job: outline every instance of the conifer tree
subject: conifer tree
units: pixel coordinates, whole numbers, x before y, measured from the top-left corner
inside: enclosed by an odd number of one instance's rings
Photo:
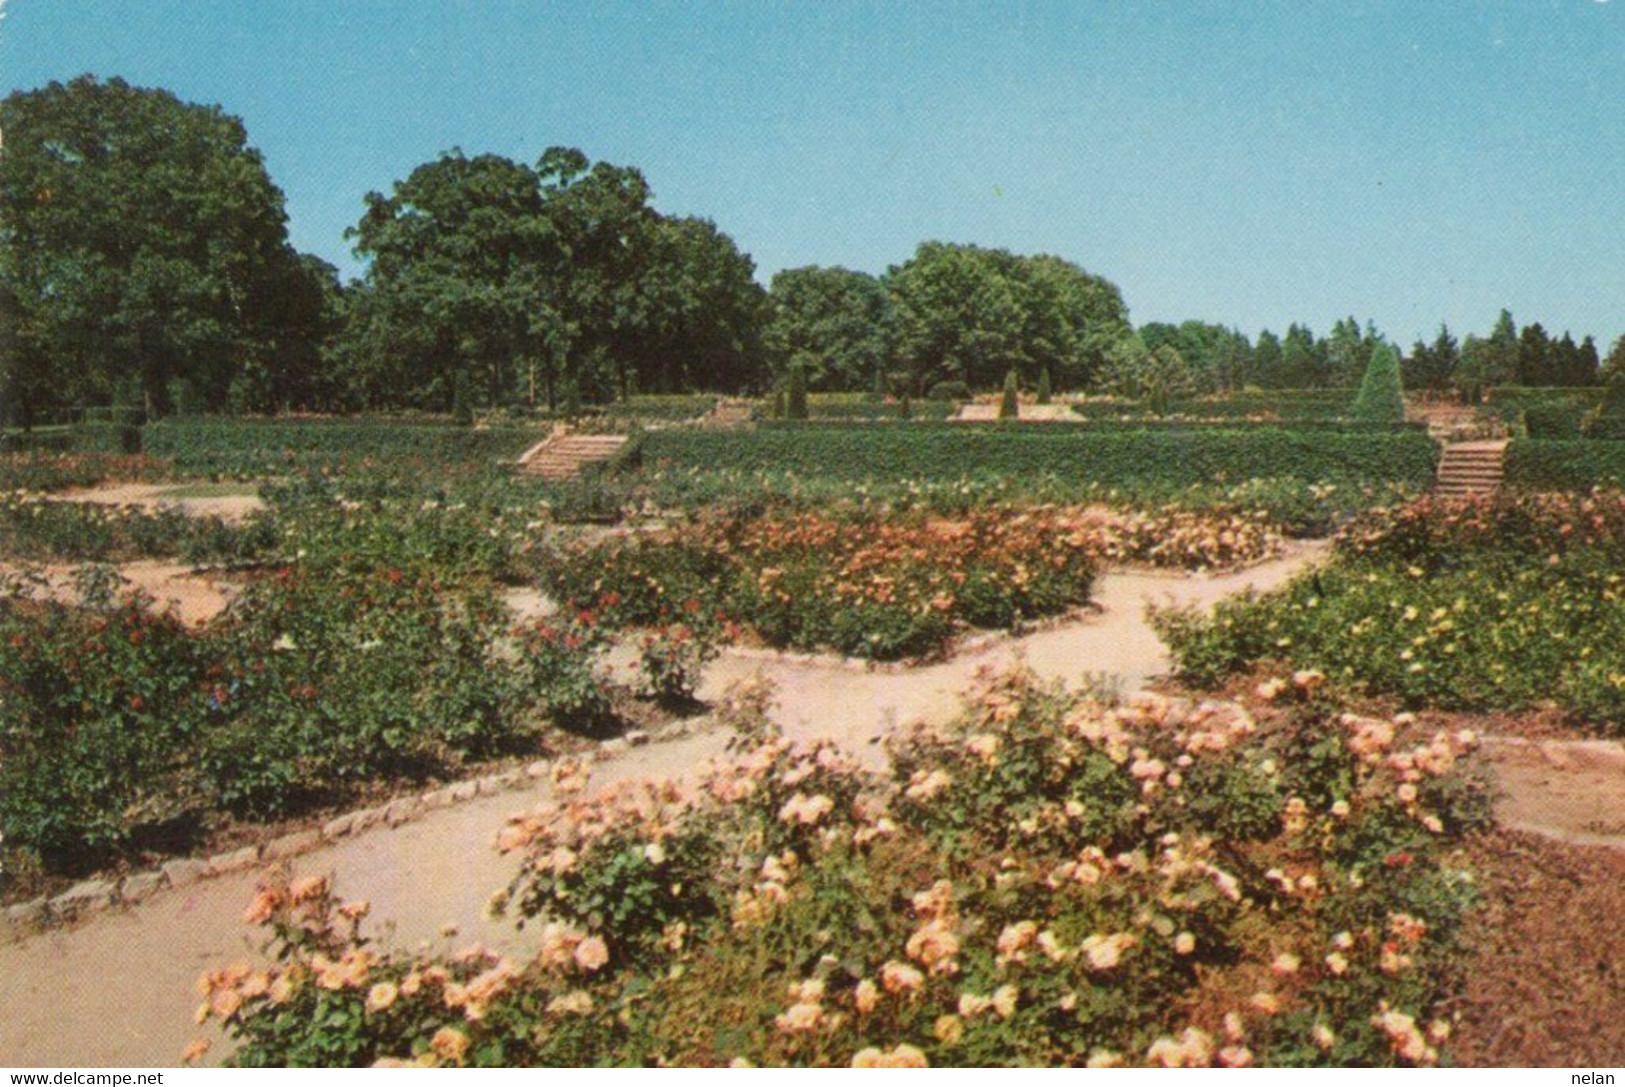
[[[1373,353],[1352,408],[1351,415],[1355,420],[1373,422],[1398,422],[1404,419],[1404,404],[1399,359],[1391,346],[1382,343]]]

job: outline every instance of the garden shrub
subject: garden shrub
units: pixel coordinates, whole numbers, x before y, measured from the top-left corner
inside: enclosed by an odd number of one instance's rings
[[[789,370],[786,398],[785,418],[795,421],[803,421],[809,419],[807,381],[804,367],[798,362],[792,364]]]
[[[971,394],[968,386],[964,381],[952,380],[937,383],[931,386],[927,393],[927,398],[932,401],[949,403],[970,400]]]
[[[1625,376],[1619,376],[1610,381],[1605,387],[1601,403],[1597,413],[1591,420],[1586,432],[1587,438],[1603,440],[1625,440]]]
[[[442,955],[379,949],[345,920],[361,913],[320,880],[268,884],[248,913],[273,931],[274,966],[207,972],[200,1018],[222,1021],[239,1064],[596,1065],[1428,1065],[1448,1057],[1443,1012],[1461,916],[1472,901],[1470,877],[1449,867],[1451,845],[1488,822],[1488,792],[1472,761],[1473,737],[1338,713],[1307,675],[1268,705],[1182,704],[1147,695],[1110,709],[1016,673],[988,679],[953,725],[894,737],[888,771],[864,771],[834,745],[792,746],[746,709],[740,746],[693,790],[635,780],[583,797],[580,775],[563,773],[559,799],[504,825],[497,847],[522,856],[521,872],[496,902],[541,927],[535,959],[523,963],[477,947]]]
[[[824,479],[848,486],[903,480],[925,483],[1001,478],[1026,481],[1051,476],[1078,487],[1089,484],[1130,490],[1242,484],[1267,469],[1275,479],[1350,486],[1399,484],[1424,489],[1431,485],[1439,450],[1422,428],[1396,430],[1192,427],[1178,425],[1105,427],[1096,424],[1032,427],[918,422],[906,428],[821,424],[792,427],[767,424],[747,433],[688,430],[651,431],[646,441],[645,464],[674,471],[710,472],[725,464],[732,472],[781,472],[793,474],[802,486]]]
[[[1378,346],[1371,357],[1350,412],[1352,419],[1373,422],[1398,422],[1404,419],[1404,404],[1398,355],[1392,348],[1385,344]]]
[[[1522,416],[1527,436],[1532,439],[1574,440],[1582,437],[1582,426],[1585,414],[1580,406],[1569,403],[1534,403],[1523,409]]]
[[[1006,374],[1001,395],[997,417],[1001,420],[1015,420],[1019,413],[1018,390],[1018,376],[1013,368]]]
[[[569,609],[586,609],[615,625],[666,627],[727,622],[724,615],[746,624],[770,645],[803,649],[827,648],[864,659],[892,660],[941,652],[961,625],[1007,628],[1087,601],[1095,563],[1080,524],[1057,515],[983,510],[952,524],[934,524],[922,516],[871,517],[782,512],[704,520],[687,529],[594,547],[578,547],[543,564],[543,585]]]
[[[451,598],[428,574],[351,570],[338,579],[300,570],[286,570],[250,586],[213,635],[219,646],[218,678],[208,702],[220,733],[206,737],[200,759],[203,774],[228,810],[259,817],[274,816],[372,780],[421,777],[446,768],[465,756],[484,757],[509,747],[525,723],[519,719],[518,676],[497,648],[509,622],[506,610],[491,597],[466,592]]]
[[[1515,498],[1479,503],[1421,502],[1408,510],[1382,513],[1343,536],[1336,564],[1301,577],[1273,594],[1222,601],[1209,617],[1190,611],[1162,611],[1153,618],[1185,680],[1210,685],[1271,660],[1323,672],[1336,684],[1356,691],[1393,696],[1416,708],[1519,711],[1554,704],[1576,723],[1601,733],[1618,734],[1625,729],[1625,586],[1618,568],[1625,546],[1625,499],[1613,494],[1585,497]]]
[[[370,464],[437,474],[453,468],[485,467],[502,460],[512,460],[546,433],[539,429],[508,426],[473,428],[424,421],[377,417],[360,419],[212,418],[173,418],[151,423],[142,429],[143,450],[151,456],[171,461],[177,469],[192,473],[262,478],[299,470],[335,470]]]
[[[196,692],[206,665],[206,654],[177,618],[149,611],[137,600],[115,606],[105,588],[90,592],[92,608],[33,601],[15,594],[0,599],[0,827],[8,848],[33,852],[53,871],[82,872],[117,855],[138,823],[161,823],[186,809],[185,756],[202,728],[203,706]]]

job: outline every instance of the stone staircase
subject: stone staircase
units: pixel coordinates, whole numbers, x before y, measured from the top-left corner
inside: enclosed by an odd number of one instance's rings
[[[1492,494],[1501,486],[1507,441],[1496,441],[1466,441],[1445,443],[1437,470],[1435,493],[1442,497],[1466,497]]]
[[[711,411],[697,421],[697,425],[702,427],[726,429],[744,426],[751,422],[756,406],[754,402],[746,399],[721,399]]]
[[[523,453],[517,463],[519,472],[552,481],[561,481],[574,478],[587,466],[607,461],[615,457],[630,439],[625,435],[603,434],[583,434],[561,429]]]

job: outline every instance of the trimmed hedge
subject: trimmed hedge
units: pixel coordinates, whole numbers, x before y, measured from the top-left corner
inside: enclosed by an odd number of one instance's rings
[[[1495,386],[1488,391],[1482,410],[1507,423],[1516,422],[1522,413],[1537,405],[1567,405],[1578,409],[1582,415],[1600,405],[1603,392],[1602,386],[1576,387],[1551,387]]]
[[[1510,442],[1507,452],[1504,481],[1507,486],[1532,491],[1585,491],[1599,485],[1625,485],[1625,442],[1586,440],[1537,440],[1532,438]]]
[[[1522,413],[1527,436],[1534,439],[1569,440],[1582,437],[1586,410],[1579,404],[1564,401],[1532,402]]]
[[[516,457],[546,433],[535,428],[503,427],[473,429],[442,423],[380,419],[350,420],[301,419],[174,419],[148,425],[143,431],[143,449],[151,456],[172,461],[183,470],[224,474],[248,474],[328,467],[363,460],[478,464]]]
[[[1241,420],[1256,416],[1282,422],[1346,419],[1350,413],[1352,390],[1347,388],[1332,389],[1247,391],[1210,396],[1176,399],[1169,408],[1172,415],[1198,419]],[[1072,411],[1083,418],[1110,420],[1151,415],[1148,409],[1139,401],[1110,398],[1073,402]]]
[[[666,431],[648,434],[644,462],[682,469],[708,469],[721,466],[744,471],[788,471],[807,477],[853,481],[896,479],[950,481],[972,476],[1034,477],[1043,474],[1112,486],[1143,484],[1183,486],[1243,481],[1264,475],[1315,481],[1390,482],[1425,487],[1431,483],[1437,457],[1437,447],[1420,428],[1375,429],[1344,426],[1298,428],[1276,427],[1046,425],[1029,427],[921,422],[903,428],[808,423],[786,426],[767,424],[749,432]]]
[[[0,431],[0,454],[7,454],[31,452],[43,452],[64,453],[71,450],[73,439],[72,428],[65,426],[37,427],[30,431],[20,429]]]

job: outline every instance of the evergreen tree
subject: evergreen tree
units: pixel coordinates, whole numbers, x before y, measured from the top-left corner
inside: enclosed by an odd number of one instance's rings
[[[1267,329],[1260,332],[1253,354],[1252,365],[1246,384],[1268,389],[1282,387],[1283,380],[1282,365],[1282,347],[1280,339]]]
[[[1018,389],[1018,377],[1016,372],[1013,368],[1006,373],[998,414],[999,420],[1016,420],[1019,414]]]
[[[1051,403],[1052,395],[1050,372],[1047,366],[1040,371],[1037,388],[1037,403],[1041,405],[1047,405]]]
[[[1392,348],[1384,344],[1374,351],[1350,413],[1355,420],[1373,422],[1398,422],[1404,419],[1404,404],[1399,359]]]
[[[805,420],[809,418],[807,394],[807,380],[804,368],[801,362],[797,361],[790,366],[786,402],[786,418],[794,420]]]

